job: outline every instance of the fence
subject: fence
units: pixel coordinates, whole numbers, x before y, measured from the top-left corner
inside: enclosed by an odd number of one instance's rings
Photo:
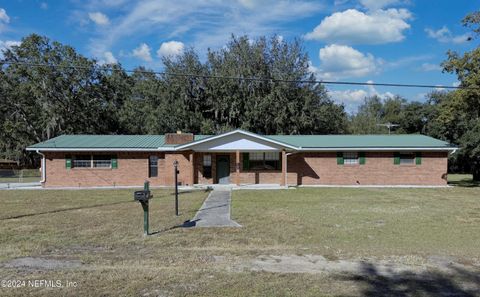
[[[0,183],[24,183],[39,182],[41,179],[41,171],[38,169],[0,169]]]

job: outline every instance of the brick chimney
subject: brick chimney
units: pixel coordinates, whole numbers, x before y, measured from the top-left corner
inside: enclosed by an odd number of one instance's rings
[[[166,133],[165,136],[165,144],[174,145],[182,144],[186,143],[191,142],[194,140],[194,135],[191,133],[182,133],[181,131],[177,131],[177,133]]]

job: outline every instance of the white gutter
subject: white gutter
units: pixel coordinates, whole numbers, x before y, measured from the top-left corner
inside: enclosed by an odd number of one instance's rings
[[[326,152],[345,151],[455,151],[459,148],[453,147],[397,147],[357,147],[359,148],[351,147],[344,147],[316,148],[314,147],[310,148],[300,147],[298,151],[322,151]]]
[[[151,149],[137,148],[39,148],[26,148],[26,151],[36,151],[38,152],[40,150],[46,152],[57,152],[55,151],[64,152],[80,152],[84,151],[89,152],[115,152],[122,151],[129,152],[133,151],[138,152],[148,152],[169,151],[173,151],[177,150],[173,147],[162,147],[158,148]]]
[[[46,179],[46,160],[45,155],[38,150],[36,150],[36,153],[42,156],[41,168],[42,174],[42,178],[40,182],[43,183],[45,183]]]
[[[456,151],[460,148],[454,148],[449,154],[451,155],[456,153]]]

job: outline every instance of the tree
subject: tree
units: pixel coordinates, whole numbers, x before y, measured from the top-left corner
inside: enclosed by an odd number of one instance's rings
[[[33,143],[46,140],[61,134],[106,132],[109,128],[105,120],[109,115],[106,111],[107,104],[98,89],[99,73],[95,67],[96,62],[77,54],[73,48],[34,34],[22,39],[21,45],[13,47],[4,52],[4,61],[17,63],[2,67],[2,83],[3,95],[0,102],[0,109],[5,116],[0,124],[2,153],[10,158],[24,159],[26,155],[21,152],[23,148]],[[27,64],[57,65],[56,67],[44,66],[32,67]]]
[[[450,73],[456,74],[462,89],[455,91],[441,107],[437,120],[445,122],[447,124],[443,134],[459,143],[461,148],[459,153],[469,164],[475,181],[480,181],[480,151],[479,147],[480,141],[480,133],[478,133],[478,127],[480,119],[480,48],[477,47],[471,51],[462,54],[452,51],[447,52],[447,60],[443,62],[444,71]],[[474,35],[470,40],[474,40],[480,32],[480,12],[475,12],[466,16],[462,22],[465,26],[471,28]]]

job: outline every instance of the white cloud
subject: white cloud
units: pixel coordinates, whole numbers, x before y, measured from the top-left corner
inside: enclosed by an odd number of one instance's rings
[[[3,58],[3,52],[8,49],[9,49],[13,46],[20,46],[21,44],[21,42],[19,41],[14,41],[10,40],[4,41],[0,40],[0,58]]]
[[[442,69],[442,67],[440,65],[431,63],[423,63],[419,69],[421,71],[427,72],[434,71],[441,71]]]
[[[126,38],[130,38],[140,35],[155,34],[161,38],[178,40],[188,33],[191,38],[191,44],[202,54],[209,48],[221,48],[229,39],[232,34],[239,35],[248,34],[252,38],[264,35],[270,35],[284,29],[293,21],[301,20],[314,15],[327,6],[321,1],[299,0],[280,1],[272,0],[254,1],[256,0],[228,1],[209,0],[195,1],[179,0],[175,1],[161,0],[154,1],[129,1],[119,6],[122,13],[111,22],[116,25],[108,30],[97,32],[95,37],[91,39],[89,46],[93,55],[100,55]],[[103,11],[112,2],[116,5],[117,1],[95,1],[77,1],[78,11]],[[301,29],[296,27],[288,27],[289,35],[299,35]]]
[[[401,3],[403,1],[397,0],[360,0],[360,2],[365,8],[373,10],[380,9],[389,6]]]
[[[256,5],[257,4],[255,0],[238,0],[239,3],[243,6],[250,9],[254,8]]]
[[[106,65],[107,64],[116,64],[118,62],[116,58],[114,56],[112,52],[108,51],[104,53],[104,57]]]
[[[425,31],[427,33],[428,37],[435,39],[440,42],[445,43],[453,43],[457,44],[462,43],[468,41],[469,36],[468,34],[458,35],[453,35],[449,29],[445,26],[443,26],[443,27],[437,30],[435,30],[430,28],[426,28]]]
[[[6,10],[2,8],[0,8],[0,22],[7,23],[9,23],[10,19],[6,12]]]
[[[0,40],[0,50],[3,50],[11,48],[13,46],[20,46],[21,44],[21,42],[19,41],[15,41],[11,40],[3,41]]]
[[[133,50],[132,55],[147,62],[152,61],[151,52],[150,54],[151,49],[147,44],[143,43]]]
[[[48,4],[45,2],[41,2],[40,4],[40,8],[44,10],[47,10],[48,8]]]
[[[323,19],[319,25],[311,32],[306,34],[305,38],[309,40],[321,40],[338,43],[349,44],[378,44],[402,41],[405,37],[403,32],[411,27],[406,21],[411,19],[411,13],[406,9],[399,9],[377,10],[365,13],[354,9],[349,9],[342,12],[337,12]]]
[[[318,76],[324,79],[335,79],[355,77],[361,77],[373,74],[379,71],[379,67],[382,63],[381,59],[376,59],[372,54],[365,54],[351,47],[342,45],[332,44],[320,49],[319,53],[320,63],[320,67],[316,70]]]
[[[184,50],[184,45],[182,42],[176,41],[168,41],[170,42],[165,42],[161,44],[160,48],[157,51],[157,56],[162,57],[169,57],[180,55]]]
[[[4,29],[6,24],[10,22],[10,18],[7,14],[5,10],[6,9],[0,8],[0,34]]]
[[[104,14],[100,12],[92,12],[88,14],[91,21],[92,21],[96,24],[101,26],[108,25],[110,22],[109,18]]]
[[[363,88],[364,89],[344,90],[339,90],[329,91],[329,94],[332,99],[338,103],[343,103],[345,106],[347,112],[351,113],[355,112],[358,108],[363,102],[366,97],[377,96],[384,100],[388,98],[394,97],[394,94],[388,92],[382,93],[378,92],[374,86],[370,85]],[[365,83],[372,84],[374,82],[370,80]]]

